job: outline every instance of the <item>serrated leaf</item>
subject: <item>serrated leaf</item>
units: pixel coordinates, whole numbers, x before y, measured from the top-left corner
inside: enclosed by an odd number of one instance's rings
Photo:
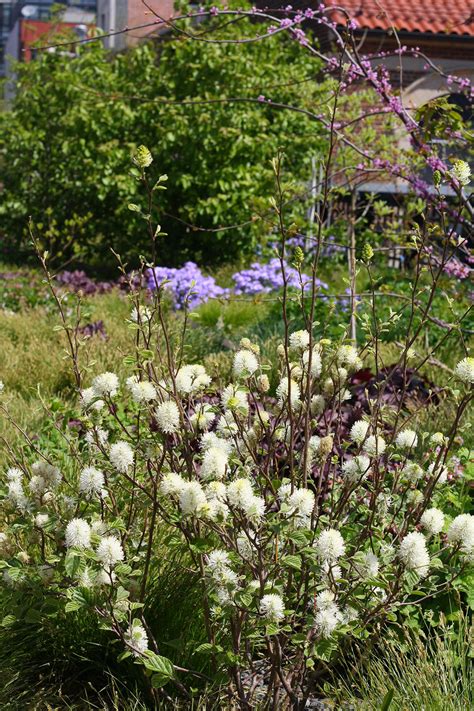
[[[149,671],[153,672],[152,681],[154,688],[160,688],[173,678],[174,674],[174,668],[172,662],[167,658],[148,651],[147,656],[143,657],[141,661]]]
[[[287,555],[282,558],[280,562],[283,565],[297,570],[301,570],[302,562],[300,557],[295,555]]]

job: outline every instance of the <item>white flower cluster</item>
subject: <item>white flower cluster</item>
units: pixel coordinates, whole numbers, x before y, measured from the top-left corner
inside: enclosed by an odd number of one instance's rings
[[[234,357],[233,368],[234,375],[238,378],[246,379],[255,374],[259,367],[259,363],[256,355],[252,351],[243,349],[237,352]]]
[[[199,364],[181,366],[175,377],[176,388],[179,393],[183,395],[193,395],[203,390],[209,386],[211,382],[211,378],[206,372],[204,367]]]
[[[342,466],[342,471],[343,475],[348,482],[353,483],[358,482],[365,478],[370,472],[370,459],[363,455],[358,455],[344,462]]]
[[[232,602],[233,595],[238,587],[239,579],[237,575],[230,566],[231,562],[228,552],[218,549],[211,552],[207,557],[207,571],[211,578],[217,593],[218,600],[221,605],[226,605]]]
[[[344,540],[340,532],[334,529],[328,529],[321,532],[316,540],[314,545],[318,556],[320,560],[326,563],[335,563],[345,552],[345,545]]]
[[[141,380],[135,375],[128,377],[126,382],[127,386],[130,391],[134,401],[141,405],[147,404],[156,399],[157,395],[157,391],[154,385],[149,381],[145,380]]]
[[[426,545],[426,540],[422,533],[415,531],[406,535],[401,542],[398,555],[407,570],[414,571],[421,577],[427,576],[430,564],[430,557]]]
[[[174,401],[170,400],[162,403],[157,406],[154,412],[158,427],[164,434],[172,434],[178,431],[180,423],[180,413],[177,405]]]
[[[455,370],[455,374],[458,379],[465,383],[469,385],[474,385],[474,357],[466,357],[457,364]]]
[[[328,638],[343,620],[343,616],[338,606],[335,601],[335,596],[330,590],[326,590],[319,593],[316,598],[316,610],[314,622],[317,629],[322,637]]]
[[[400,431],[396,437],[395,444],[401,449],[412,450],[417,446],[418,442],[418,437],[415,431],[408,429]]]
[[[259,611],[263,618],[268,621],[274,623],[280,622],[285,616],[285,609],[283,600],[280,595],[273,593],[265,594],[260,601]]]
[[[132,654],[136,657],[141,657],[148,648],[148,637],[145,629],[141,623],[135,619],[129,627],[125,635],[125,639],[132,650]]]
[[[474,560],[474,516],[467,514],[460,514],[451,523],[448,529],[447,536],[448,543],[459,546],[461,552],[471,560]]]
[[[109,458],[112,465],[118,471],[125,474],[132,467],[134,460],[134,452],[130,445],[124,441],[119,441],[111,445],[109,453]]]

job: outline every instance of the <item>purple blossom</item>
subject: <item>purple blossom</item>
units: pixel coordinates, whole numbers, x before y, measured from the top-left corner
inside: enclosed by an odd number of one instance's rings
[[[254,262],[249,268],[236,273],[232,277],[235,283],[234,294],[239,295],[245,294],[249,295],[261,293],[270,293],[283,288],[284,282],[280,261],[278,258],[273,258],[267,263]],[[284,262],[284,269],[288,287],[301,288],[300,277],[298,271]],[[301,275],[304,290],[308,290],[312,284],[309,275]],[[317,286],[323,289],[327,289],[329,287],[318,279],[316,281]]]
[[[191,309],[210,299],[228,295],[228,290],[217,285],[213,277],[204,275],[194,262],[188,261],[180,268],[157,267],[147,270],[148,288],[154,290],[165,282],[165,288],[170,291],[176,308],[181,309],[187,304]]]

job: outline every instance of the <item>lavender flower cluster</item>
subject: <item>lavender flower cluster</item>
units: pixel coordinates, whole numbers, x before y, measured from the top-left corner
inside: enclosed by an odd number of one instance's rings
[[[278,258],[273,258],[269,262],[264,264],[257,262],[252,263],[250,267],[234,274],[233,279],[235,283],[234,293],[238,295],[246,294],[249,295],[260,293],[270,293],[283,288],[284,284],[283,271],[288,285],[288,286],[300,289],[308,290],[311,285],[310,277],[304,274],[300,275],[297,270],[284,262],[282,271],[282,266]],[[316,284],[319,288],[327,289],[328,285],[317,279]]]
[[[209,299],[227,295],[229,291],[217,285],[213,277],[203,275],[198,266],[190,261],[185,263],[183,267],[179,268],[156,267],[147,271],[147,285],[150,290],[154,290],[165,281],[165,287],[171,291],[176,309],[181,309],[187,304],[191,309]]]
[[[270,293],[283,288],[284,282],[280,261],[277,257],[266,263],[254,262],[250,267],[233,274],[234,287],[230,289],[219,287],[212,276],[205,276],[194,262],[188,262],[181,268],[156,267],[147,271],[147,285],[150,290],[154,290],[164,282],[171,293],[177,309],[182,309],[186,302],[191,309],[212,298],[216,298],[232,294],[239,295],[253,295],[263,293]],[[296,269],[284,263],[284,269],[288,287],[301,289],[300,275]],[[310,289],[310,277],[306,275],[301,275],[304,290]],[[327,284],[317,278],[316,283],[318,288],[329,289]]]

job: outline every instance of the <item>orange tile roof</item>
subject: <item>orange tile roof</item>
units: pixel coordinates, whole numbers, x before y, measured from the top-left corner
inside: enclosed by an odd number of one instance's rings
[[[351,17],[356,20],[360,28],[372,30],[388,30],[393,27],[399,31],[439,34],[450,34],[474,36],[474,0],[326,0],[325,5],[345,8]],[[335,8],[331,18],[338,23],[346,24],[346,16]]]

